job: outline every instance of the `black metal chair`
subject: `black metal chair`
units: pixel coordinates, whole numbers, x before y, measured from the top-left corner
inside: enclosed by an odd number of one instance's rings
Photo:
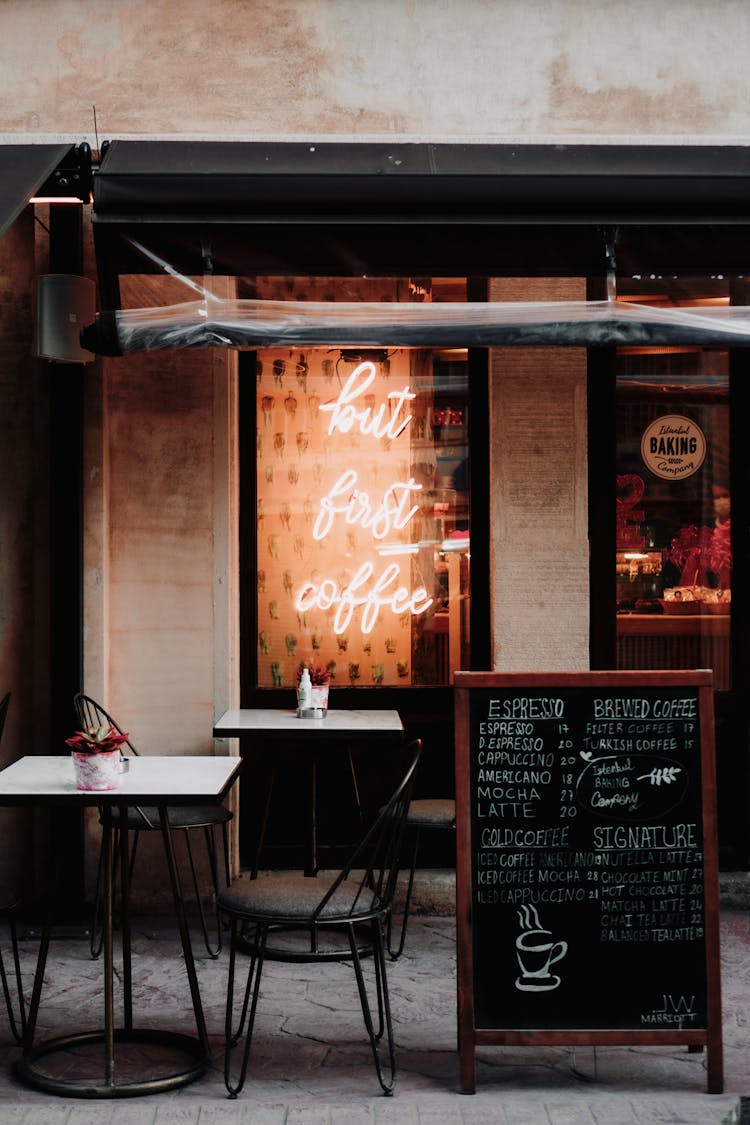
[[[222,950],[222,926],[218,910],[219,880],[215,829],[220,826],[222,834],[225,886],[230,883],[228,839],[227,825],[234,815],[223,806],[189,806],[170,809],[168,814],[170,827],[174,830],[180,830],[184,835],[204,943],[210,957],[217,958]],[[191,832],[200,828],[203,832],[211,877],[216,929],[216,939],[212,941],[203,904],[190,836]],[[128,809],[127,828],[132,834],[129,868],[131,882],[134,868],[138,841],[141,831],[160,831],[158,808],[135,806]],[[90,697],[80,693],[74,698],[74,708],[81,727],[107,725],[124,734],[122,729],[103,707]],[[94,905],[94,915],[91,937],[91,954],[95,958],[100,955],[102,947],[102,933],[99,925],[103,854],[100,853]],[[113,862],[117,871],[120,836],[118,825],[120,811],[115,808],[111,810],[115,832],[114,837]],[[138,757],[138,752],[129,738],[122,748]]]
[[[17,1042],[21,1042],[26,1024],[26,1013],[20,965],[19,949],[15,921],[15,912],[18,905],[16,901],[4,902],[0,908],[0,918],[7,923],[10,937],[18,1008],[18,1013],[16,1013],[3,957],[0,949],[0,985],[6,1005],[11,1033]],[[9,692],[0,700],[0,739],[3,732],[11,696]]]
[[[15,913],[18,902],[5,902],[0,909],[0,918],[7,923],[10,939],[13,962],[16,1000],[12,995],[10,982],[8,978],[2,952],[0,950],[0,983],[7,1011],[9,1024],[13,1038],[18,1042],[22,1041],[26,1026],[26,1010],[21,973],[19,949],[15,919]],[[17,1014],[15,1008],[16,1003],[18,1009]]]
[[[385,931],[392,906],[398,870],[397,865],[414,778],[422,748],[420,739],[406,747],[407,768],[392,797],[354,849],[344,869],[311,877],[300,874],[270,874],[257,879],[241,878],[219,895],[219,907],[231,922],[230,954],[225,1025],[225,1083],[231,1097],[236,1097],[244,1086],[256,1014],[263,966],[266,960],[294,962],[351,961],[378,1080],[385,1095],[392,1094],[396,1075],[395,1047],[386,973]],[[239,951],[250,953],[250,962],[237,1025],[234,1029],[236,956]],[[362,967],[362,957],[373,957],[377,1020],[376,1026]],[[238,1080],[232,1078],[232,1052],[245,1034]],[[381,1061],[380,1041],[386,1035],[385,1061]]]
[[[415,799],[410,804],[406,820],[406,837],[412,836],[413,842],[403,912],[402,924],[398,944],[394,949],[393,928],[393,914],[389,915],[386,931],[386,942],[389,955],[392,960],[397,960],[403,951],[412,896],[421,832],[425,830],[455,830],[456,822],[455,800],[446,798]]]

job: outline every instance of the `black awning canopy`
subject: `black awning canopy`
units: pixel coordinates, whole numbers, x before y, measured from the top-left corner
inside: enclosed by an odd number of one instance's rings
[[[75,147],[70,144],[14,144],[0,146],[0,238],[27,204],[54,175],[56,169],[70,157]]]
[[[115,141],[105,146],[100,169],[94,176],[94,228],[103,308],[118,307],[119,274],[173,272],[181,274],[370,276],[604,277],[610,265],[606,247],[614,241],[618,273],[750,274],[750,146],[483,145],[479,144]]]
[[[698,222],[725,223],[750,221],[750,146],[670,146],[309,143],[271,142],[115,141],[108,145],[94,185],[94,209],[98,221],[181,219],[196,222],[225,222],[228,216],[249,220],[303,218],[308,221],[438,219],[466,222],[486,221],[555,224],[568,221],[603,224]]]

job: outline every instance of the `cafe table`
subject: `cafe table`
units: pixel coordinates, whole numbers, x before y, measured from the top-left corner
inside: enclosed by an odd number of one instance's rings
[[[72,758],[65,756],[25,756],[0,772],[0,805],[73,809],[98,806],[102,822],[104,882],[103,901],[103,1028],[92,1031],[71,1030],[70,1034],[34,1042],[53,919],[44,920],[25,1034],[16,1070],[22,1081],[50,1093],[84,1098],[112,1098],[151,1094],[182,1086],[203,1074],[209,1062],[209,1046],[186,913],[167,812],[170,807],[221,804],[238,776],[241,760],[225,756],[142,756],[130,758],[116,790],[81,791],[76,788]],[[163,842],[195,1022],[195,1035],[159,1027],[136,1028],[133,1015],[127,824],[127,807],[158,807]],[[122,980],[122,1025],[116,1027],[113,934],[113,812],[119,808],[120,845]],[[81,1012],[70,1012],[71,1029],[80,1027]]]
[[[356,811],[360,818],[362,810],[358,783],[352,752],[352,746],[400,742],[405,734],[402,721],[397,710],[329,708],[324,718],[298,717],[296,709],[242,708],[226,711],[216,722],[213,729],[214,738],[248,737],[252,747],[262,752],[269,748],[275,753],[278,749],[294,745],[303,749],[309,773],[309,794],[307,808],[307,850],[306,873],[313,876],[318,871],[317,772],[321,757],[332,750],[343,749],[347,756],[351,775]],[[273,791],[277,763],[273,758],[255,858],[251,872],[252,877],[256,876],[264,842]]]

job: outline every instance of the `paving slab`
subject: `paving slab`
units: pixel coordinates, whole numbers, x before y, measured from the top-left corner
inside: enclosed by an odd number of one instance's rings
[[[223,1029],[227,958],[198,957],[198,972],[213,1054],[210,1068],[199,1080],[178,1090],[118,1101],[59,1098],[21,1085],[11,1069],[19,1050],[0,1017],[0,1125],[747,1125],[750,1118],[750,918],[744,904],[721,909],[721,937],[725,1086],[722,1095],[706,1094],[705,1052],[688,1052],[685,1047],[529,1048],[477,1048],[477,1093],[461,1094],[456,1038],[455,941],[453,918],[444,914],[412,916],[403,957],[388,966],[400,1070],[393,1098],[380,1095],[363,1029],[353,976],[345,965],[302,966],[266,964],[247,1082],[238,1100],[228,1100],[223,1082]],[[177,934],[167,922],[135,919],[133,941],[134,1002],[137,1025],[153,1023],[191,1032],[189,997]],[[39,1021],[39,1033],[50,1035],[101,1024],[101,962],[91,960],[87,940],[67,936],[52,942]],[[26,984],[29,992],[38,943],[29,937],[21,943]]]

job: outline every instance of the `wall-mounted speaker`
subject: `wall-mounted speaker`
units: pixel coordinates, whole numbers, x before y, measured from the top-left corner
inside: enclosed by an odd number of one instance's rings
[[[60,362],[75,363],[89,363],[95,359],[94,353],[81,347],[80,340],[81,329],[94,322],[96,314],[96,294],[94,282],[84,277],[67,274],[49,274],[38,277],[36,316],[36,356]]]

